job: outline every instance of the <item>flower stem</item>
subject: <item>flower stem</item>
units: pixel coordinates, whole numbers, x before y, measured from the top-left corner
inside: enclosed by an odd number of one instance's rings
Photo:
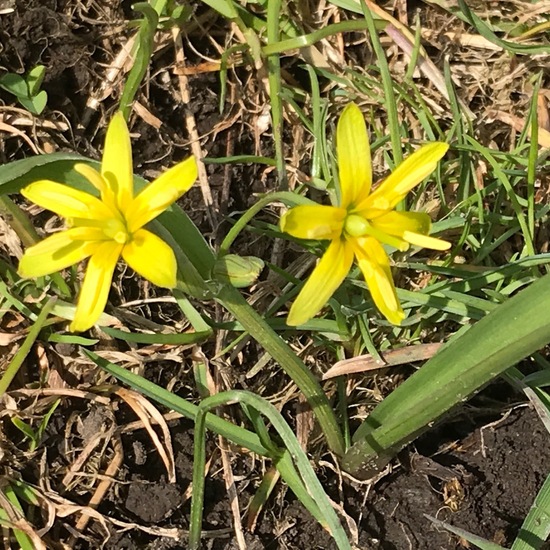
[[[344,449],[343,437],[333,410],[317,379],[291,349],[252,307],[246,301],[239,291],[230,285],[223,285],[216,296],[217,301],[235,317],[255,340],[260,343],[263,347],[292,379],[305,396],[315,415],[325,435],[329,447],[337,456],[342,456]]]

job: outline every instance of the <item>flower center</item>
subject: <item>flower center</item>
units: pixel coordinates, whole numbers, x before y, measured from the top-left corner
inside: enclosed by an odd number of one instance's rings
[[[124,223],[120,220],[115,218],[111,218],[105,222],[102,228],[103,233],[109,238],[120,244],[126,244],[130,239],[130,235]]]
[[[393,247],[401,251],[405,251],[409,249],[409,244],[399,237],[389,234],[375,226],[362,216],[355,214],[348,214],[344,223],[344,229],[348,236],[354,238],[358,238],[368,236],[373,237],[382,243]]]
[[[349,214],[346,218],[344,226],[346,233],[352,237],[358,238],[366,235],[370,233],[371,226],[367,220],[361,216],[354,214]]]

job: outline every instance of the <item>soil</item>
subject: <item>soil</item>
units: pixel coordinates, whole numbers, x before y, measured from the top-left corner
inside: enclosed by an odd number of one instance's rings
[[[426,516],[431,516],[506,547],[514,540],[527,513],[550,468],[550,451],[546,429],[534,411],[526,403],[509,406],[489,422],[487,416],[473,420],[474,411],[462,414],[421,438],[402,453],[389,474],[373,485],[361,485],[345,479],[339,496],[336,476],[328,469],[317,472],[334,499],[341,498],[345,509],[356,525],[359,548],[366,550],[398,550],[407,548],[422,550],[450,550],[468,548],[466,541],[434,525]],[[182,493],[191,481],[192,459],[192,427],[174,427],[174,439],[178,479],[175,485],[151,475],[159,465],[154,453],[140,467],[134,466],[129,473],[130,482],[117,499],[102,505],[118,512],[118,516],[137,521],[140,525],[185,526],[189,517],[189,502],[181,507]],[[250,549],[302,548],[328,549],[336,548],[330,536],[320,528],[289,492],[280,487],[270,510],[262,515],[253,533],[247,532],[247,544]],[[221,550],[237,547],[231,536],[231,515],[223,481],[208,479],[206,492],[204,526],[213,536],[207,547]],[[185,548],[185,540],[161,539],[136,531],[113,535],[105,547],[114,550],[137,548]],[[253,494],[246,483],[238,490],[241,505],[244,509]],[[125,441],[130,456],[137,441]],[[246,462],[234,464],[236,469],[247,469]]]
[[[524,404],[511,405],[511,390],[500,384],[504,397],[493,403],[493,413],[471,404],[405,449],[388,473],[375,484],[361,484],[339,476],[327,466],[317,472],[334,501],[342,504],[360,549],[450,550],[469,547],[467,542],[431,524],[427,514],[503,545],[510,545],[550,469],[550,449],[547,432],[534,411]],[[23,74],[39,62],[47,67],[43,87],[49,96],[45,118],[69,124],[65,130],[44,129],[33,137],[41,150],[76,151],[99,159],[106,120],[116,108],[120,82],[91,115],[91,122],[82,128],[88,98],[99,90],[105,65],[111,62],[117,45],[130,33],[120,22],[130,14],[130,2],[91,1],[89,9],[71,0],[16,0],[14,13],[0,16],[0,69]],[[141,548],[153,550],[185,548],[190,504],[184,495],[192,479],[193,424],[179,420],[170,423],[177,482],[169,484],[164,466],[144,429],[122,435],[124,461],[111,488],[98,506],[98,513],[121,523],[93,521],[77,536],[74,548],[115,550]],[[164,68],[174,66],[170,54],[161,50],[155,57],[146,91],[138,99],[163,124],[159,130],[136,115],[131,120],[136,172],[148,178],[188,155],[189,136],[183,122],[184,106],[176,100],[176,75]],[[105,425],[121,426],[135,419],[122,404],[118,410],[100,406],[86,407],[76,400],[67,398],[52,417],[43,443],[51,490],[79,505],[86,505],[93,491],[85,483],[64,490],[60,482],[73,457],[66,455],[67,424],[78,418],[77,446],[83,446]],[[308,548],[335,549],[331,537],[319,527],[290,492],[279,484],[254,528],[244,530],[248,549]],[[256,165],[237,165],[227,170],[221,165],[208,165],[214,199],[223,213],[247,208],[253,201],[253,193],[269,191],[273,183],[270,172]],[[209,455],[215,456],[206,485],[204,528],[208,534],[204,548],[221,549],[239,548],[233,536],[232,515],[221,469],[216,439],[209,440]],[[219,79],[216,73],[202,73],[190,78],[193,103],[189,106],[197,118],[199,135],[207,135],[219,123],[227,119],[218,112]],[[203,144],[207,156],[222,157],[231,154],[270,154],[270,140],[255,136],[251,129],[233,136],[231,129],[220,127],[215,139],[206,137]],[[247,508],[266,466],[245,453],[232,454],[241,511]],[[180,365],[169,361],[152,369],[162,386],[177,379],[177,389],[187,398],[194,381],[189,371],[179,374]],[[28,144],[17,136],[0,134],[0,159],[2,163],[34,154]],[[215,241],[214,228],[208,226],[206,212],[198,187],[185,196],[184,204],[194,221]],[[46,538],[53,549],[75,532],[71,515],[58,518]],[[18,455],[22,467],[9,470],[40,486],[44,472],[32,460]],[[1,110],[8,124],[16,118],[14,97],[0,89]],[[172,314],[153,305],[147,310],[154,319]],[[22,439],[13,427],[6,430],[16,446]],[[246,349],[251,364],[258,351],[252,344]],[[131,286],[122,290],[128,300],[139,290]],[[74,351],[50,350],[52,354],[76,357]],[[99,471],[112,451],[97,457]],[[201,43],[203,55],[216,54],[208,44]],[[65,383],[74,375],[58,370]],[[264,245],[243,243],[256,251]],[[190,64],[200,61],[190,53]],[[246,80],[246,70],[237,73]]]

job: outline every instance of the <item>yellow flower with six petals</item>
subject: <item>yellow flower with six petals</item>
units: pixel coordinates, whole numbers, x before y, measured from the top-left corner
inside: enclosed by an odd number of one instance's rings
[[[100,198],[60,183],[47,180],[36,181],[20,191],[26,198],[66,219],[67,229],[52,235],[26,250],[19,264],[19,274],[24,277],[39,277],[53,273],[89,258],[74,318],[70,326],[70,331],[84,331],[94,325],[103,311],[106,304],[115,267],[121,256],[131,268],[157,286],[172,288],[176,285],[177,262],[173,249],[156,235],[143,227],[164,211],[191,187],[197,176],[196,160],[191,157],[174,166],[144,188],[138,195],[134,195],[131,143],[127,125],[120,111],[113,118],[108,127],[100,173],[84,163],[73,167],[99,191]]]
[[[287,324],[293,326],[305,323],[319,312],[343,281],[350,270],[355,258],[363,274],[374,302],[378,308],[391,323],[399,325],[405,316],[396,294],[388,256],[382,245],[389,245],[401,251],[407,250],[412,245],[438,250],[448,250],[450,243],[429,236],[431,221],[427,213],[394,211],[396,206],[416,186],[433,171],[448,149],[447,143],[435,142],[422,147],[407,158],[371,193],[372,173],[369,142],[364,118],[358,106],[352,103],[343,110],[337,125],[336,150],[339,169],[339,206],[307,205],[296,206],[283,215],[280,225],[282,230],[297,238],[327,240],[331,242],[290,309]]]

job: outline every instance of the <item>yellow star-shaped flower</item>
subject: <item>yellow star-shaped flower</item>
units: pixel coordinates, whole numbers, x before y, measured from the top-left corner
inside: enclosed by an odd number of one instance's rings
[[[339,206],[301,205],[290,209],[281,219],[281,229],[296,238],[330,240],[329,246],[298,295],[289,312],[287,323],[292,326],[303,324],[317,314],[341,284],[350,270],[355,258],[363,274],[375,304],[391,323],[399,325],[405,316],[396,294],[388,256],[381,244],[388,244],[404,252],[411,245],[445,251],[451,244],[429,236],[432,221],[426,213],[394,211],[395,207],[406,195],[435,169],[438,162],[448,150],[448,144],[437,142],[425,145],[406,159],[371,194],[372,172],[369,141],[363,116],[358,106],[352,103],[344,109],[337,124],[336,149],[339,171],[340,197]]]
[[[100,198],[60,183],[47,180],[36,181],[20,191],[26,198],[66,219],[67,229],[52,235],[26,250],[19,264],[19,274],[23,277],[38,277],[53,273],[89,258],[74,318],[70,326],[70,331],[84,331],[93,326],[103,311],[106,304],[115,267],[121,256],[132,269],[158,286],[171,288],[176,285],[177,262],[172,248],[157,236],[143,227],[170,206],[191,187],[197,176],[196,160],[191,157],[171,168],[134,197],[132,155],[129,132],[123,116],[119,111],[113,118],[108,127],[100,173],[84,163],[75,165],[75,170],[85,177],[99,192]]]

